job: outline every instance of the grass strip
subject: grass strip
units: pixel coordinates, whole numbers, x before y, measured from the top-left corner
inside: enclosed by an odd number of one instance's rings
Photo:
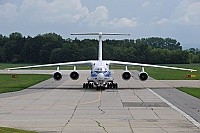
[[[21,130],[17,129],[4,127],[0,127],[0,133],[35,133],[37,132],[29,131]]]
[[[36,84],[48,79],[52,77],[51,75],[34,74],[18,74],[18,78],[13,78],[12,76],[14,75],[10,74],[0,74],[0,93],[12,92],[22,90]]]
[[[200,99],[200,88],[176,88],[179,90],[191,95],[195,97]]]

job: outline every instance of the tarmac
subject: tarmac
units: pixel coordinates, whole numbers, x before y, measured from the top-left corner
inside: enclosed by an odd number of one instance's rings
[[[200,80],[178,81],[159,81],[151,78],[144,82],[138,80],[137,71],[130,71],[133,73],[133,77],[128,81],[124,81],[121,77],[123,70],[116,70],[112,71],[112,74],[119,86],[119,89],[107,89],[104,91],[99,91],[95,89],[83,89],[82,85],[86,80],[90,72],[81,70],[80,72],[80,78],[73,82],[69,77],[70,71],[63,71],[63,79],[60,81],[55,81],[50,79],[24,90],[17,92],[2,94],[0,94],[0,126],[11,127],[21,129],[36,131],[42,133],[69,133],[67,132],[77,133],[81,132],[90,133],[138,133],[175,133],[179,132],[184,133],[200,133],[200,127],[199,123],[200,117],[199,109],[200,105],[200,100],[192,97],[175,89],[174,87],[193,87],[200,88]],[[19,71],[0,71],[0,73],[36,73],[51,74],[55,71],[38,70],[36,71],[28,70],[21,70]],[[195,113],[195,117],[191,115]],[[178,97],[178,100],[174,99]],[[186,112],[189,110],[190,113]]]

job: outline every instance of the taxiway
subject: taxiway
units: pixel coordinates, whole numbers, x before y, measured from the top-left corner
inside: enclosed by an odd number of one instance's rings
[[[69,77],[69,71],[63,71],[64,75],[62,80],[57,82],[52,79],[40,83],[22,91],[4,94],[0,94],[0,126],[12,127],[40,132],[73,132],[110,133],[114,132],[139,133],[152,133],[156,132],[163,133],[173,132],[198,133],[200,132],[199,125],[197,117],[200,117],[200,113],[198,111],[198,107],[200,107],[200,100],[189,96],[189,95],[181,93],[174,93],[174,87],[182,86],[185,84],[192,87],[200,87],[200,81],[178,81],[178,83],[174,81],[171,82],[167,81],[159,81],[151,79],[144,82],[137,80],[137,71],[132,71],[133,77],[131,80],[127,81],[122,80],[121,75],[123,71],[119,70],[115,70],[111,72],[119,86],[119,89],[108,89],[102,92],[95,89],[82,89],[82,84],[86,79],[90,72],[88,71],[80,71],[80,78],[76,81],[72,81]],[[183,112],[187,107],[195,113],[195,117],[188,113]],[[183,109],[183,104],[174,99],[178,94],[178,99],[184,103],[187,101],[187,105]],[[19,70],[14,73],[23,73],[28,71],[26,70]],[[54,71],[48,71],[42,70],[44,74],[49,74]],[[189,114],[188,117],[184,114]],[[191,101],[195,99],[195,102]]]

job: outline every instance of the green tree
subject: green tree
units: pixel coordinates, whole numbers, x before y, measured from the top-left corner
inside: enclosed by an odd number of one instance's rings
[[[49,60],[49,58],[53,49],[57,48],[61,48],[64,40],[63,41],[62,37],[54,33],[47,33],[49,34],[45,34],[41,36],[42,38],[42,42],[39,52],[39,62],[42,63],[47,63],[51,62]]]
[[[149,63],[150,53],[150,52],[152,48],[153,47],[148,46],[150,45],[144,44],[136,44],[135,47],[136,51],[135,54],[137,63],[138,62],[145,63]]]
[[[50,59],[49,59],[51,63],[54,63],[63,62],[64,59],[62,57],[62,49],[60,48],[54,48],[56,49],[52,50],[50,57]]]
[[[25,39],[22,35],[21,33],[16,32],[11,34],[10,33],[8,40],[5,38],[3,38],[3,43],[4,43],[2,47],[2,60],[5,62],[11,62],[16,63],[21,62],[21,50],[24,46]],[[2,43],[2,38],[1,41]],[[5,41],[6,40],[8,41]]]
[[[189,63],[189,52],[187,50],[181,51],[183,50],[172,50],[170,53],[170,63],[176,64],[180,64]]]
[[[60,35],[53,33],[49,33],[41,35],[40,34],[34,37],[23,37],[21,33],[15,32],[6,37],[0,34],[0,62],[40,63],[49,63],[74,61],[83,60],[90,60],[97,59],[98,55],[98,40],[94,39],[88,39],[80,40],[76,38],[74,39],[63,39]],[[103,59],[110,60],[117,60],[133,62],[150,63],[156,64],[169,63],[193,63],[200,62],[200,50],[198,49],[192,48],[188,50],[183,50],[179,42],[174,39],[170,38],[150,37],[152,38],[144,38],[133,40],[126,39],[124,40],[108,40],[103,41]]]

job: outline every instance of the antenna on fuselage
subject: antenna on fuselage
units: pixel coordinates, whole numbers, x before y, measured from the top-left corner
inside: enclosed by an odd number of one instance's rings
[[[130,36],[130,34],[126,34],[114,33],[104,33],[101,32],[97,33],[81,33],[69,34],[72,35],[98,35],[99,37],[99,46],[98,59],[100,61],[102,61],[102,36],[105,35],[115,35],[116,36],[117,35]]]

